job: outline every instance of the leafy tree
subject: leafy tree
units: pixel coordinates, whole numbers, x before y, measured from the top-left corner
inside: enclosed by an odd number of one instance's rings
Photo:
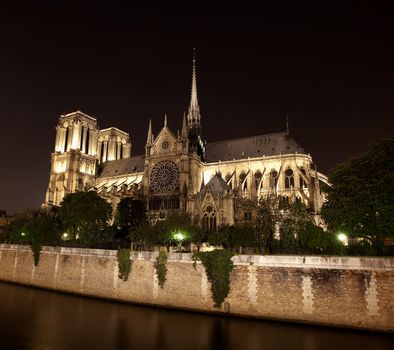
[[[321,227],[317,226],[311,221],[307,221],[301,228],[299,232],[299,239],[298,243],[300,248],[303,252],[323,254],[321,253],[335,253],[339,254],[341,247],[341,242],[332,233],[324,231]]]
[[[394,237],[394,207],[393,203],[394,193],[394,137],[392,136],[370,146],[367,151],[340,164],[332,172],[329,178],[332,186],[326,189],[328,201],[324,205],[322,209],[322,215],[331,230],[336,232],[341,231],[352,237],[361,237],[372,243],[382,254],[384,250],[384,237]]]
[[[300,247],[299,241],[301,232],[302,232],[307,224],[311,219],[305,205],[298,201],[287,204],[285,209],[283,209],[279,230],[280,234],[280,247],[283,249],[292,249]]]
[[[157,244],[157,228],[153,226],[147,221],[141,221],[140,223],[130,229],[129,237],[132,243],[137,246],[137,249],[148,251],[152,250],[153,246]]]
[[[278,197],[274,195],[270,195],[266,197],[262,197],[259,201],[259,206],[256,225],[257,231],[261,234],[258,240],[259,244],[259,249],[260,253],[273,253],[273,244],[275,232],[278,223],[280,219],[279,202]]]
[[[43,245],[48,244],[57,244],[60,240],[60,232],[58,220],[55,217],[39,212],[34,216],[23,226],[23,231],[29,239],[32,249],[34,259],[34,263],[37,267],[39,260],[40,252]]]
[[[138,225],[143,221],[146,220],[146,212],[144,204],[141,200],[137,200],[130,197],[125,197],[118,204],[115,216],[114,223],[118,229],[118,236],[121,238],[125,238],[129,235],[130,230]]]
[[[113,237],[113,231],[107,226],[111,218],[112,210],[110,205],[94,191],[89,191],[87,192],[79,192],[66,195],[63,200],[59,212],[59,217],[61,221],[63,230],[67,231],[70,235],[72,239],[78,239],[84,243],[97,243],[110,241]]]
[[[25,225],[35,217],[40,212],[37,210],[26,209],[16,214],[15,214],[10,222],[6,227],[4,231],[4,240],[13,243],[29,243],[30,238],[24,230]]]

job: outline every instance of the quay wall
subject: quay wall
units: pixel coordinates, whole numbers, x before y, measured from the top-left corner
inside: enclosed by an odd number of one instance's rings
[[[242,316],[384,331],[394,332],[394,258],[298,256],[273,256],[239,255],[234,258],[234,269],[230,277],[230,293],[220,309],[214,308],[210,290],[210,285],[203,266],[198,262],[194,268],[191,254],[183,253],[168,253],[167,269],[167,279],[163,288],[159,287],[154,265],[158,252],[131,252],[132,267],[127,282],[118,278],[118,267],[115,250],[84,249],[78,248],[43,247],[38,266],[34,266],[30,246],[0,244],[0,280],[64,292],[134,303],[138,303],[198,311],[223,313]]]

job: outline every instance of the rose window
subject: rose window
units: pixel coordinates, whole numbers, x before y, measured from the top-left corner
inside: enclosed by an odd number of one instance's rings
[[[171,192],[175,191],[179,189],[179,170],[177,165],[173,162],[168,160],[164,160],[156,164],[153,168],[151,172],[150,177],[151,189],[155,192]]]

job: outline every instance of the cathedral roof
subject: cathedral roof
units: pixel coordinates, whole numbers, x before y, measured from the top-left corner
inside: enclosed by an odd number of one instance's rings
[[[213,196],[214,195],[218,195],[223,194],[232,193],[232,189],[231,188],[225,181],[221,176],[220,174],[215,174],[212,179],[204,186],[202,188],[198,194],[202,197],[204,196],[208,189],[209,189]]]
[[[141,172],[144,170],[144,166],[145,156],[141,155],[133,156],[133,157],[116,160],[106,162],[102,165],[102,169],[99,173],[99,177],[108,177],[128,174]]]
[[[282,154],[295,154],[293,153],[305,154],[305,150],[290,136],[285,132],[281,133],[276,133],[223,141],[207,143],[206,148],[206,159],[207,163],[237,159],[243,159],[266,156],[270,156]]]

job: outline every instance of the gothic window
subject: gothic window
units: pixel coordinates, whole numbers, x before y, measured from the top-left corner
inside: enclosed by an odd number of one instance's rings
[[[101,142],[101,145],[100,150],[101,150],[100,154],[100,158],[103,163],[104,161],[104,142]]]
[[[245,172],[243,172],[240,174],[239,181],[240,179],[240,184],[242,187],[242,191],[246,192],[247,190],[247,186],[248,186],[247,182],[246,177],[247,176]]]
[[[179,170],[177,165],[173,162],[168,160],[163,160],[165,161],[161,161],[154,166],[150,174],[150,180],[151,190],[155,192],[161,193],[168,192],[173,192],[179,190]]]
[[[203,213],[202,224],[203,229],[207,232],[211,232],[216,231],[217,226],[216,211],[211,205],[208,205],[205,209]]]
[[[278,172],[276,170],[272,169],[270,173],[270,187],[272,190],[276,190],[278,179]]]
[[[85,153],[88,154],[89,154],[89,150],[90,134],[90,130],[91,129],[87,128],[86,140],[85,147]]]
[[[70,127],[66,127],[65,142],[64,147],[64,151],[65,153],[68,149],[68,145],[70,132]]]
[[[285,172],[285,189],[293,189],[294,187],[294,175],[292,170],[291,169],[287,169]]]
[[[258,191],[259,190],[262,188],[262,180],[261,182],[262,177],[262,173],[258,170],[259,171],[256,171],[254,175],[255,181],[255,187]],[[259,185],[261,183],[260,187],[259,189]]]
[[[81,127],[80,140],[80,146],[79,148],[81,152],[82,150],[83,142],[83,138],[85,127],[83,126]]]

